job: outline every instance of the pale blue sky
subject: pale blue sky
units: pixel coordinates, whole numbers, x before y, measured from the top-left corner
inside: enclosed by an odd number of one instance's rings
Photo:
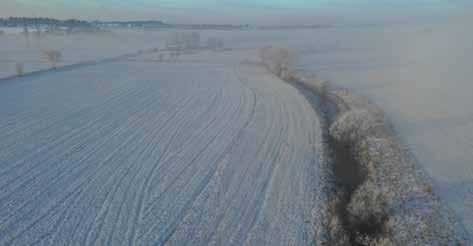
[[[440,15],[473,7],[468,0],[323,0],[196,0],[66,0],[0,0],[0,16],[50,16],[60,18],[102,19],[161,19],[171,22],[179,22],[183,23],[194,22],[229,23],[276,23],[281,21],[294,23],[307,22],[332,21],[356,17],[366,20],[380,18],[387,19],[391,18],[396,19]]]

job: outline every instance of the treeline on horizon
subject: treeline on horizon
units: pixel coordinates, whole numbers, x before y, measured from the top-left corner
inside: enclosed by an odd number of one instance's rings
[[[41,17],[10,17],[6,18],[0,18],[0,26],[14,27],[35,26],[47,26],[70,27],[89,27],[103,25],[129,26],[131,27],[148,26],[163,26],[168,25],[163,22],[151,20],[149,21],[93,21],[91,22],[83,20],[73,19],[61,20],[53,18]]]
[[[253,28],[266,30],[277,29],[315,29],[336,27],[333,25],[328,24],[306,25],[283,25],[261,26],[251,26],[247,24],[242,25],[222,24],[170,24],[157,20],[145,20],[123,21],[101,21],[97,20],[93,21],[88,21],[76,19],[71,19],[61,20],[53,18],[43,17],[10,17],[4,18],[0,17],[0,26],[5,27],[54,27],[77,28],[86,28],[115,27],[138,28],[173,28],[199,30],[245,30]]]
[[[0,18],[0,26],[9,27],[38,27],[42,26],[53,27],[65,27],[69,28],[76,27],[88,27],[86,28],[104,26],[127,27],[139,27],[170,28],[193,29],[245,29],[249,27],[248,25],[236,25],[214,24],[168,24],[157,20],[135,21],[89,21],[74,19],[61,20],[53,18],[41,17],[10,17],[6,18]]]
[[[52,18],[40,17],[10,17],[6,18],[0,18],[0,26],[14,27],[35,26],[50,26],[71,27],[92,27],[93,25],[87,21],[74,19],[62,20]]]

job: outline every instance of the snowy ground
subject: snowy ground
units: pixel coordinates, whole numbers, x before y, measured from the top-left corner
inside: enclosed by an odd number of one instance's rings
[[[311,105],[297,90],[265,72],[260,66],[250,62],[242,62],[248,54],[210,52],[185,56],[178,62],[157,62],[154,54],[123,61],[48,73],[35,78],[26,78],[0,83],[0,245],[20,245],[38,243],[42,245],[65,245],[69,243],[107,245],[161,243],[180,244],[233,244],[306,245],[313,239],[319,226],[322,188],[321,181],[321,134],[319,120]]]
[[[419,164],[434,179],[436,190],[463,222],[470,235],[473,235],[473,110],[473,82],[473,34],[468,27],[469,21],[459,17],[435,22],[406,23],[387,25],[296,30],[283,30],[238,32],[226,35],[228,44],[234,47],[253,48],[269,45],[291,48],[296,55],[296,68],[316,75],[325,80],[329,80],[336,86],[348,88],[360,95],[366,96],[373,102],[381,107],[394,126],[402,141],[406,143],[417,159]]]
[[[5,34],[0,36],[0,78],[17,74],[15,69],[16,63],[23,63],[25,72],[30,72],[48,68],[51,66],[42,58],[42,52],[45,50],[53,49],[61,52],[63,56],[58,65],[67,65],[85,61],[97,60],[116,56],[162,46],[167,35],[166,31],[159,32],[131,31],[118,29],[114,30],[112,34],[101,35],[85,34],[63,35],[43,35],[39,37],[32,31],[29,33],[28,38],[14,30],[7,29]]]
[[[151,180],[160,180],[161,190],[169,181],[161,177],[160,166],[177,173],[185,164],[171,165],[162,163],[174,163],[174,158],[188,158],[214,132],[225,127],[221,126],[193,137],[199,124],[208,124],[211,117],[232,122],[231,132],[238,132],[250,114],[251,91],[267,92],[277,102],[277,107],[268,106],[272,101],[261,92],[256,115],[243,139],[224,166],[225,171],[233,163],[249,163],[267,159],[249,151],[260,142],[269,149],[269,139],[259,135],[285,124],[297,124],[299,128],[288,134],[281,150],[275,152],[304,166],[310,161],[307,141],[319,142],[318,133],[303,134],[298,131],[312,125],[318,130],[318,121],[292,88],[280,83],[269,83],[270,78],[265,77],[248,65],[235,67],[244,58],[233,53],[228,57],[221,55],[204,56],[196,54],[179,63],[156,63],[156,56],[44,75],[38,78],[0,84],[0,164],[2,168],[0,179],[2,189],[0,235],[8,234],[5,243],[24,230],[19,240],[34,240],[39,235],[46,235],[44,240],[64,240],[71,236],[58,231],[47,234],[58,220],[77,231],[90,231],[88,238],[102,238],[93,233],[95,227],[112,228],[109,216],[115,217],[115,228],[125,228],[129,217],[121,212],[137,208],[133,201],[117,209],[110,200],[123,201],[126,196],[142,196],[133,192],[144,184],[129,185],[132,180],[139,180],[141,173],[150,170],[147,163],[140,172],[131,165],[163,155],[166,160],[157,166]],[[257,48],[268,44],[292,48],[297,56],[297,67],[366,96],[383,109],[403,141],[407,143],[422,167],[431,175],[441,196],[463,221],[468,231],[473,235],[473,101],[472,92],[473,36],[465,23],[402,25],[307,30],[243,31],[202,31],[202,41],[213,36],[223,37],[228,48]],[[42,48],[59,48],[63,53],[65,63],[112,57],[144,48],[159,47],[167,35],[166,31],[151,33],[131,31],[116,31],[119,38],[71,36],[67,38],[54,36],[39,45],[34,44],[34,35],[30,35],[30,44],[11,33],[0,37],[0,77],[14,74],[15,62],[25,62],[26,72],[47,67],[40,58]],[[152,234],[165,235],[166,228],[182,228],[172,235],[181,235],[185,231],[195,238],[205,238],[209,230],[192,228],[190,220],[208,225],[218,225],[215,233],[236,233],[235,240],[240,240],[243,227],[251,214],[246,215],[254,206],[249,202],[244,205],[233,201],[254,201],[258,190],[243,188],[234,190],[239,170],[223,175],[217,168],[215,176],[198,197],[206,196],[209,204],[202,202],[177,227],[170,221],[179,217],[161,204],[157,204],[167,222],[157,222]],[[233,134],[215,137],[214,143],[201,154],[212,160],[220,160],[216,155],[230,142]],[[177,189],[186,195],[167,197],[175,191],[164,192],[164,199],[176,199],[169,203],[179,203],[178,210],[190,205],[183,199],[193,193],[181,187],[197,187],[181,183]],[[244,108],[232,118],[230,108],[216,109],[217,105],[241,103]],[[216,201],[215,195],[224,198],[221,207],[209,215],[210,200]],[[193,169],[196,179],[182,173],[175,182],[185,179],[194,184],[202,174]],[[67,187],[29,198],[30,194],[40,192],[40,187]],[[181,126],[182,113],[175,113],[176,106],[193,115]],[[116,231],[110,240],[129,238],[130,232]],[[153,134],[159,140],[144,137],[157,126],[164,128]],[[217,183],[226,190],[213,193],[207,190]],[[281,243],[295,233],[284,231],[275,235],[282,237]],[[119,174],[112,174],[110,163],[117,162]],[[184,140],[199,146],[178,148]],[[238,160],[238,153],[252,153],[248,159]],[[209,161],[198,161],[187,168],[197,167]],[[64,206],[74,206],[78,212],[67,211]],[[114,191],[107,193],[118,181],[121,185]],[[280,161],[259,162],[261,167]],[[263,171],[247,169],[251,173],[267,174]],[[247,179],[243,184],[254,185],[255,180]],[[294,177],[295,185],[307,182]],[[61,204],[57,198],[70,193]],[[147,220],[139,217],[136,228]],[[177,127],[182,134],[170,136]],[[293,117],[283,117],[284,112],[292,112]],[[285,138],[267,133],[278,141]],[[84,180],[91,173],[98,177]],[[20,193],[9,193],[12,186]],[[162,122],[174,114],[176,119]],[[44,165],[57,167],[46,171]],[[104,194],[110,194],[103,200],[97,199]],[[102,189],[101,177],[107,178]],[[243,85],[248,76],[252,82]],[[136,119],[151,120],[146,124]],[[25,166],[12,170],[13,165]],[[299,133],[300,142],[293,139]],[[23,210],[13,209],[19,204]],[[52,210],[43,212],[43,206]],[[134,145],[147,145],[143,149]],[[284,222],[292,224],[292,218]],[[217,76],[220,80],[209,80]],[[166,143],[172,144],[164,150]]]

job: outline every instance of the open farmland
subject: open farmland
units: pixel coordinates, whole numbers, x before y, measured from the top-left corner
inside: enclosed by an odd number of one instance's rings
[[[180,244],[264,243],[273,245],[310,244],[316,233],[321,231],[324,182],[320,181],[325,174],[320,122],[311,104],[295,89],[266,72],[260,65],[245,60],[249,54],[228,52],[221,53],[206,52],[182,57],[178,62],[157,62],[155,53],[120,61],[46,73],[39,76],[20,78],[0,83],[0,244],[5,245],[65,245],[70,243],[106,245],[165,243]]]

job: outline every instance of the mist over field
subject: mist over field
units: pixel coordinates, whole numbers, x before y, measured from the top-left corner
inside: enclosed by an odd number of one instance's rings
[[[382,108],[402,139],[407,143],[422,166],[435,180],[437,188],[446,200],[458,213],[471,233],[473,226],[473,148],[473,99],[472,95],[473,89],[473,33],[467,31],[467,20],[459,22],[436,24],[422,24],[418,25],[363,28],[339,31],[328,31],[322,34],[321,47],[312,53],[308,51],[302,51],[298,62],[299,68],[313,73],[342,87],[349,88],[361,95],[365,95]],[[325,41],[326,37],[331,37],[333,41]]]
[[[139,26],[103,22],[86,31],[48,26],[31,26],[26,33],[23,27],[0,26],[0,245],[57,245],[74,242],[96,245],[134,244],[138,245],[195,243],[224,245],[229,242],[254,245],[308,245],[340,239],[339,244],[361,245],[364,239],[368,245],[391,245],[424,236],[428,242],[469,244],[473,234],[473,43],[471,3],[462,1],[433,5],[403,2],[389,5],[363,3],[374,16],[366,17],[348,2],[340,1],[335,5],[313,4],[321,15],[312,19],[302,2],[272,4],[229,1],[221,6],[220,20],[233,23],[244,16],[252,25],[199,25],[200,21],[216,21],[206,12],[185,2],[160,5],[161,14],[176,22],[188,16],[189,25],[158,23],[159,27]],[[152,17],[154,5],[151,0],[145,10],[130,3],[104,12],[104,18],[132,19],[138,16]],[[65,16],[81,15],[91,19],[94,14],[80,11],[100,9],[89,1],[79,6],[60,6]],[[12,13],[25,13],[29,1],[10,1],[4,5]],[[395,13],[411,4],[417,5],[402,18]],[[281,21],[291,13],[301,13],[297,18]],[[436,233],[443,233],[444,241],[436,241]],[[37,7],[51,12],[50,6],[44,4]],[[405,225],[412,227],[392,232]],[[207,1],[201,6],[214,6]]]

